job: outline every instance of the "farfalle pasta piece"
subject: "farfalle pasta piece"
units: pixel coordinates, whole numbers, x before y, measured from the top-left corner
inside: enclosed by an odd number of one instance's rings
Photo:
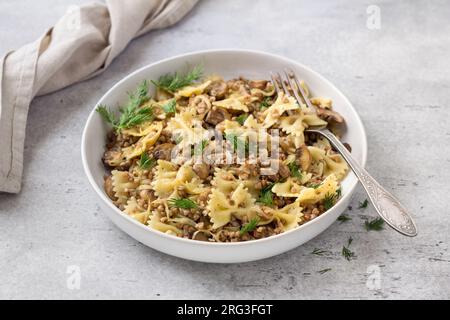
[[[122,149],[122,156],[128,160],[140,156],[144,152],[149,149],[149,147],[155,144],[159,137],[161,133],[163,126],[162,122],[157,121],[150,124],[146,131],[146,135],[142,137],[134,144],[128,147]]]
[[[299,110],[300,108],[298,104],[295,99],[296,98],[285,96],[284,94],[280,93],[277,98],[275,102],[268,108],[263,112],[264,119],[263,124],[263,128],[268,128],[275,124],[279,119],[285,111],[294,110]]]
[[[209,80],[197,85],[192,85],[184,87],[178,90],[175,95],[177,97],[190,97],[194,95],[198,95],[202,94],[205,90],[212,82],[211,80]]]
[[[175,196],[178,187],[183,186],[185,191],[189,194],[196,195],[206,191],[200,179],[189,165],[184,165],[179,168],[172,163],[164,160],[158,160],[155,177],[151,184],[156,196],[166,199]]]
[[[313,146],[309,146],[308,149],[310,152],[314,162],[323,162],[323,170],[322,175],[327,176],[334,173],[338,180],[342,180],[348,172],[348,166],[344,159],[343,159],[341,155],[337,154],[327,154],[325,150]]]
[[[182,231],[176,227],[172,225],[160,222],[160,218],[159,213],[153,211],[148,222],[148,225],[152,228],[159,231],[165,233],[178,235],[176,234],[182,234]]]
[[[338,181],[335,175],[331,174],[332,175],[327,176],[323,182],[316,188],[304,188],[300,193],[298,197],[298,201],[302,204],[313,204],[318,202],[324,199],[326,195],[331,195],[335,194],[338,188]]]
[[[147,210],[139,205],[135,197],[131,197],[125,206],[123,211],[125,212],[131,217],[140,222],[144,224],[146,224],[147,221],[150,214],[149,210]]]
[[[177,114],[172,118],[168,121],[167,127],[172,133],[172,137],[182,138],[181,143],[183,146],[189,145],[193,145],[199,143],[203,140],[208,139],[209,135],[208,131],[202,127],[202,121],[196,118],[195,114],[192,110],[188,110]]]
[[[250,178],[246,180],[242,180],[235,177],[231,171],[219,168],[215,168],[214,178],[211,184],[220,191],[226,194],[230,194],[232,191],[236,190],[239,184],[243,184],[247,189],[253,197],[258,197],[259,191],[255,187],[258,180],[254,178]]]
[[[274,184],[274,185],[271,190],[274,193],[278,196],[283,197],[297,197],[299,196],[301,191],[304,187],[300,185],[291,177],[289,177],[283,182]]]
[[[111,174],[113,188],[112,189],[116,198],[117,198],[117,203],[124,205],[127,203],[129,196],[129,192],[136,189],[140,183],[134,179],[127,171],[123,171],[113,170]]]
[[[222,192],[217,189],[213,189],[207,206],[211,220],[213,223],[212,229],[216,229],[225,225],[231,221],[231,217],[233,214],[236,218],[241,219],[245,216],[249,220],[255,217],[258,211],[255,205],[255,200],[241,182],[235,190],[234,190],[229,198]]]
[[[221,107],[227,109],[236,110],[238,111],[249,112],[248,106],[247,105],[252,102],[257,100],[257,98],[250,95],[246,95],[232,94],[229,98],[222,100],[216,101],[211,104],[214,106]]]

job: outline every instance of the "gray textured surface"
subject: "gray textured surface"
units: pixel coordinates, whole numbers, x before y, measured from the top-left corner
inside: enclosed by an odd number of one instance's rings
[[[450,298],[449,210],[450,152],[449,106],[450,72],[449,3],[444,1],[330,1],[315,3],[308,1],[279,1],[275,7],[272,1],[210,1],[202,1],[182,22],[170,29],[150,33],[134,41],[103,75],[51,95],[35,99],[31,106],[26,139],[24,185],[20,195],[0,194],[0,298],[298,298],[302,299],[317,298]],[[342,224],[336,223],[312,241],[283,255],[257,262],[234,265],[214,265],[189,262],[165,255],[141,245],[116,228],[99,210],[98,200],[89,187],[82,170],[79,148],[82,129],[89,111],[110,86],[133,70],[162,58],[189,51],[220,47],[252,48],[282,54],[312,67],[336,84],[356,106],[366,126],[369,143],[368,169],[412,211],[418,224],[419,236],[413,239],[403,237],[390,230],[369,233],[364,230],[362,216],[376,216],[372,207],[362,211],[355,208],[365,197],[360,187],[353,200],[352,221]],[[0,1],[0,54],[33,40],[62,15],[70,4],[85,1],[70,1],[64,4],[56,0]],[[368,30],[366,9],[372,3],[381,8],[381,30]],[[81,268],[81,288],[77,290],[67,289],[67,268],[72,264]],[[366,285],[368,278],[367,267],[378,264],[381,271],[381,287],[375,291]],[[340,251],[350,234],[354,239],[352,246],[358,257],[349,263],[340,256]],[[323,257],[309,254],[316,247],[332,251]],[[325,268],[333,268],[324,275],[316,272]]]

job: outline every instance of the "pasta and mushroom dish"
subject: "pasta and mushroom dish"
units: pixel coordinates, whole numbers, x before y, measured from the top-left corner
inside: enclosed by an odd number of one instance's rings
[[[95,109],[111,127],[107,137],[106,148],[102,160],[108,170],[104,183],[105,192],[116,206],[126,214],[148,227],[173,236],[212,242],[233,242],[260,239],[285,232],[316,218],[334,205],[340,197],[340,182],[347,174],[348,166],[341,156],[335,152],[327,140],[304,130],[312,126],[334,126],[345,121],[332,107],[332,100],[320,97],[309,97],[316,108],[312,110],[292,97],[276,92],[274,84],[267,80],[252,80],[241,77],[227,81],[216,75],[203,76],[201,67],[196,67],[188,72],[167,74],[156,80],[141,83],[134,92],[129,93],[128,101],[115,113],[102,104]],[[311,94],[303,81],[301,84],[307,95]],[[154,95],[149,94],[151,86],[155,86]]]

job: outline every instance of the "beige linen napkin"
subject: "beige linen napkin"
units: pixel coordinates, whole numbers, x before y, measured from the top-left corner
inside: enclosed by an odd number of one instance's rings
[[[105,4],[97,3],[73,8],[39,39],[15,51],[7,53],[0,61],[0,191],[15,193],[20,192],[23,163],[23,151],[28,108],[33,97],[49,93],[96,75],[105,70],[112,61],[127,45],[133,38],[154,29],[167,27],[177,22],[196,4],[197,0],[107,0]]]

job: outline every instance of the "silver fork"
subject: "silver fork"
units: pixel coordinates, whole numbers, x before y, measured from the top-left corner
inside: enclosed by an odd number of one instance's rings
[[[387,191],[358,163],[347,149],[333,133],[325,127],[310,127],[305,131],[319,134],[329,140],[331,144],[343,157],[355,174],[368,194],[369,198],[380,217],[390,226],[401,234],[412,237],[417,235],[417,229],[412,219],[406,210],[394,196]],[[284,70],[286,80],[283,80],[279,73],[271,73],[271,77],[277,93],[283,92],[286,96],[291,96],[291,90],[299,105],[302,104],[302,99],[311,112],[316,112],[315,107],[308,98],[298,79],[292,70]]]

